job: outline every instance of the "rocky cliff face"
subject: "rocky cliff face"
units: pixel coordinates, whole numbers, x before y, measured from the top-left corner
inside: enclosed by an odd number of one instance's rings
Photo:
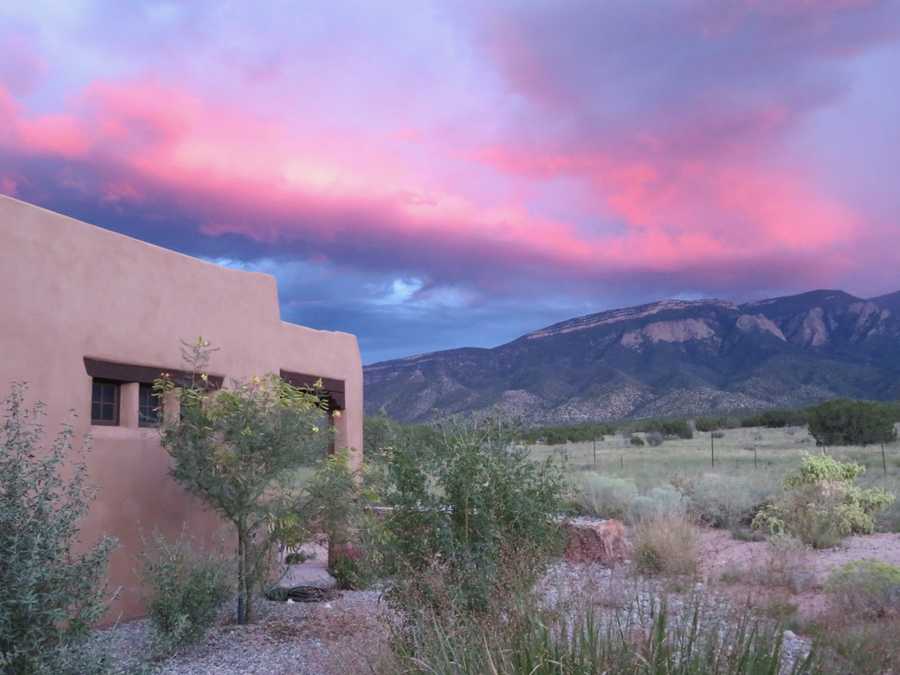
[[[456,349],[374,364],[365,368],[366,409],[370,414],[380,411],[403,421],[422,421],[456,413],[495,410],[536,423],[571,422],[646,416],[694,414],[776,406],[797,406],[839,396],[893,400],[900,395],[900,293],[865,300],[840,291],[817,291],[740,305],[716,300],[687,301],[671,300],[580,317],[544,328],[493,349]]]

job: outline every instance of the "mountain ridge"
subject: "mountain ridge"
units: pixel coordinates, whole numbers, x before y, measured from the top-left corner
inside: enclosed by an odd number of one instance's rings
[[[381,412],[404,421],[425,421],[453,414],[495,411],[545,424],[675,414],[694,414],[785,405],[803,405],[838,396],[884,399],[900,395],[900,292],[867,299],[838,290],[823,289],[740,304],[718,299],[683,300],[672,299],[574,317],[531,332],[492,348],[462,347],[371,364],[364,369],[367,413]]]

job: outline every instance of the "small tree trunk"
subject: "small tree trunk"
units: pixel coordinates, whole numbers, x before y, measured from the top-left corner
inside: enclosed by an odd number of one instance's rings
[[[242,523],[238,523],[238,564],[237,615],[236,619],[238,624],[245,624],[249,622],[250,616],[250,609],[249,594],[247,591],[247,534]]]

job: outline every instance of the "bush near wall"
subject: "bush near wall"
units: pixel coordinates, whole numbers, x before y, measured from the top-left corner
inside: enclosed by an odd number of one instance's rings
[[[0,672],[22,675],[37,673],[95,673],[104,671],[104,655],[91,653],[85,646],[89,629],[107,610],[105,578],[109,556],[116,541],[107,537],[76,554],[80,536],[80,521],[87,513],[96,492],[87,482],[87,470],[82,454],[74,447],[72,426],[65,426],[49,447],[44,446],[44,408],[40,403],[29,409],[25,404],[26,386],[17,383],[3,403],[5,414],[0,427]]]

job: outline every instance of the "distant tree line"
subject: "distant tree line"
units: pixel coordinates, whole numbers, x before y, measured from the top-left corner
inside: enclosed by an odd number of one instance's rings
[[[777,408],[743,415],[731,414],[669,419],[655,418],[624,420],[616,424],[607,422],[533,426],[517,425],[513,432],[523,443],[552,445],[596,441],[619,433],[631,439],[644,440],[632,435],[638,431],[653,436],[651,445],[659,444],[660,439],[692,439],[695,432],[708,433],[731,429],[756,427],[777,428],[807,426],[819,445],[826,446],[879,444],[896,440],[895,425],[900,422],[900,402],[882,402],[839,399],[806,408]],[[370,457],[379,455],[400,437],[429,444],[439,432],[436,427],[425,424],[401,424],[383,416],[370,416],[365,421],[365,452]]]

